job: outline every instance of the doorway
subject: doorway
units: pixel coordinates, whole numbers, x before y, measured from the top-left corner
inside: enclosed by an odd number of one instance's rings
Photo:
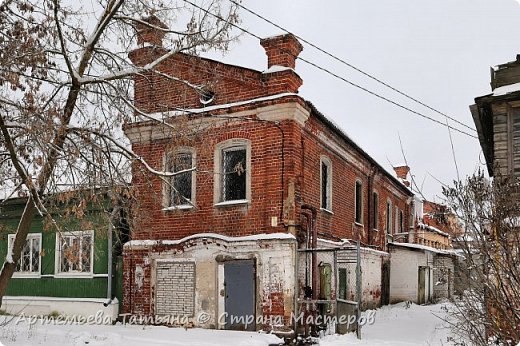
[[[256,304],[256,269],[254,260],[235,260],[224,263],[225,308],[226,316],[226,321],[225,328],[232,330],[243,330],[252,331],[256,330],[256,316],[255,312]]]

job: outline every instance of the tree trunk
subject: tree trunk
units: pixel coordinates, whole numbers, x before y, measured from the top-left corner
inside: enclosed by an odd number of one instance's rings
[[[5,261],[0,274],[0,307],[2,307],[2,302],[9,282],[16,269],[16,266],[19,259],[26,240],[27,235],[29,232],[30,226],[36,214],[37,210],[33,199],[30,197],[27,202],[20,221],[18,225],[12,250],[12,257],[13,263]]]

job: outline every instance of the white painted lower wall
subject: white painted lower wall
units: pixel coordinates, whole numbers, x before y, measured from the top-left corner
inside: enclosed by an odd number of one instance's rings
[[[383,259],[387,259],[390,257],[389,253],[384,252],[362,247],[360,251],[361,271],[362,307],[363,310],[379,307],[381,303],[382,279],[382,267]],[[338,269],[343,268],[347,269],[348,280],[347,289],[347,300],[356,301],[356,250],[354,246],[347,249],[338,250]],[[334,242],[318,239],[318,249],[331,249],[331,251],[321,251],[317,252],[317,260],[318,266],[323,263],[327,263],[334,267],[334,257],[333,248],[339,248],[345,244],[338,242]],[[299,269],[298,278],[300,288],[311,284],[311,254],[300,253],[299,258]],[[333,273],[331,282],[332,290],[332,297],[337,296],[336,287],[338,287],[336,275]],[[349,263],[344,262],[348,257]]]
[[[256,317],[260,318],[270,313],[273,294],[283,296],[284,312],[288,321],[293,311],[295,286],[295,253],[296,241],[293,237],[257,239],[195,236],[174,249],[158,251],[152,251],[144,258],[144,262],[151,265],[151,291],[155,292],[158,281],[157,274],[157,266],[161,263],[170,263],[181,262],[194,264],[195,275],[194,308],[188,319],[188,323],[196,327],[221,329],[225,327],[225,319],[221,317],[225,312],[225,304],[224,265],[226,261],[254,259],[256,264]],[[134,244],[133,248],[147,248],[147,244]],[[154,305],[157,298],[152,292],[151,300]],[[201,319],[202,314],[208,318]],[[279,327],[271,324],[271,328]]]
[[[98,318],[94,321],[110,322],[114,321],[118,318],[119,304],[117,299],[112,300],[109,305],[105,307],[104,304],[108,302],[108,299],[90,298],[72,298],[50,297],[24,296],[5,296],[2,303],[2,307],[7,313],[15,315],[36,316],[47,316],[52,313],[56,312],[65,317],[80,316],[86,318]]]
[[[431,298],[433,290],[433,278],[431,274],[433,267],[433,253],[426,250],[408,248],[399,246],[392,246],[390,249],[391,256],[390,273],[390,303],[394,303],[404,301],[410,301],[418,303],[419,281],[419,267],[426,266],[430,268],[430,276],[427,280],[428,284],[426,288],[426,295]]]
[[[378,308],[381,304],[382,280],[382,264],[383,258],[388,258],[390,254],[382,252],[364,248],[361,252],[362,282],[362,310]]]

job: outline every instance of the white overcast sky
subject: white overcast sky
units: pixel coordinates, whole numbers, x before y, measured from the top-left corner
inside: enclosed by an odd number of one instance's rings
[[[514,0],[329,0],[324,1],[296,0],[244,0],[242,4],[300,36],[399,89],[458,120],[474,127],[468,106],[473,103],[474,98],[490,92],[490,66],[512,61],[520,51],[520,3]],[[315,104],[320,111],[340,125],[346,133],[388,170],[392,171],[391,165],[404,162],[399,143],[400,134],[407,160],[418,184],[428,199],[440,201],[441,185],[432,176],[449,185],[457,176],[447,128],[424,119],[365,93],[298,60],[296,68],[304,83],[300,90],[302,96]],[[446,121],[443,117],[403,98],[306,45],[301,56],[372,90],[441,121]],[[225,56],[217,55],[217,60],[261,70],[266,69],[266,56],[257,39],[244,34]],[[452,131],[454,147],[461,178],[474,173],[480,167],[485,169],[483,156],[477,140]],[[262,37],[272,36],[282,31],[241,10],[242,27]]]

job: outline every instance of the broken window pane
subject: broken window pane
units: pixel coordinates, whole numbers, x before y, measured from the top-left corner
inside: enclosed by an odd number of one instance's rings
[[[243,147],[235,147],[223,150],[222,155],[222,201],[241,200],[246,198],[246,149]]]
[[[192,171],[191,171],[178,174],[172,177],[170,191],[170,206],[183,205],[187,205],[192,199]],[[178,172],[190,169],[193,167],[192,157],[192,153],[182,153],[174,156],[171,160],[169,170],[172,172]]]

